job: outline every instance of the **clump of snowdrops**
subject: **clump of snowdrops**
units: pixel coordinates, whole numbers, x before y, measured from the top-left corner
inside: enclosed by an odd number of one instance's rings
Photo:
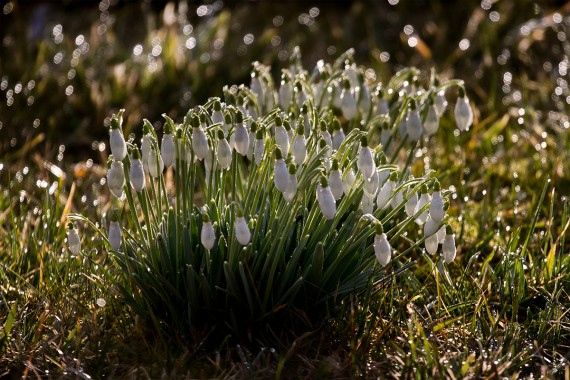
[[[212,98],[205,104],[190,110],[181,122],[172,121],[166,114],[164,126],[159,134],[145,119],[141,141],[125,141],[122,131],[122,110],[111,118],[108,185],[117,207],[107,217],[100,232],[119,267],[117,287],[135,314],[152,324],[160,332],[172,335],[173,330],[185,339],[208,333],[213,326],[249,339],[264,327],[295,314],[304,321],[321,316],[327,305],[378,281],[410,268],[409,256],[424,249],[449,264],[456,257],[455,239],[446,217],[449,191],[442,189],[434,172],[411,174],[413,149],[439,130],[439,120],[447,109],[446,89],[457,87],[459,94],[454,112],[458,129],[466,130],[474,118],[460,80],[440,83],[433,73],[428,83],[419,82],[417,69],[404,69],[386,83],[373,84],[365,80],[364,69],[354,64],[350,50],[331,65],[320,62],[310,74],[300,65],[300,52],[294,51],[289,68],[283,69],[280,81],[275,83],[266,66],[254,62],[250,86],[224,87],[224,99]],[[81,248],[77,230],[71,223],[68,228],[69,249],[76,254]]]

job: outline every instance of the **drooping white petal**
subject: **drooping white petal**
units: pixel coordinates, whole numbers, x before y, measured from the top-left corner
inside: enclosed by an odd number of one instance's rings
[[[408,112],[406,122],[406,132],[409,140],[414,142],[420,139],[423,131],[423,128],[419,113],[419,110],[415,109],[410,109]]]
[[[81,244],[79,235],[77,229],[73,228],[68,228],[67,231],[67,244],[68,248],[72,254],[76,255],[80,253],[81,248]]]
[[[396,185],[395,181],[388,180],[382,187],[378,193],[376,203],[377,208],[379,209],[383,209],[387,206],[389,202]]]
[[[363,214],[372,214],[374,210],[374,205],[375,197],[374,195],[370,196],[368,194],[364,193],[362,197],[361,204],[361,206]]]
[[[167,167],[171,166],[175,160],[175,149],[174,136],[171,134],[164,134],[162,139],[161,146],[161,153],[164,164]]]
[[[285,83],[282,83],[280,88],[279,91],[279,104],[282,109],[286,111],[289,110],[292,100],[292,87],[289,81]]]
[[[209,151],[208,144],[208,140],[206,135],[202,127],[192,128],[192,148],[196,157],[200,160],[202,160],[208,155]]]
[[[408,216],[409,217],[413,216],[416,213],[417,209],[418,201],[418,197],[417,192],[413,192],[409,197],[405,205],[405,211]]]
[[[376,171],[376,167],[374,161],[371,150],[368,146],[360,146],[359,149],[357,164],[358,168],[366,179],[371,178],[375,171]]]
[[[356,178],[354,172],[350,167],[345,173],[343,177],[343,190],[346,196],[347,195],[348,195],[352,189]]]
[[[343,186],[342,175],[339,169],[335,170],[331,170],[329,173],[328,182],[329,182],[329,186],[334,197],[336,201],[337,200],[341,198],[343,193]]]
[[[423,125],[426,136],[430,136],[436,133],[439,127],[439,117],[437,113],[436,109],[434,105],[429,105],[425,121]]]
[[[244,246],[248,244],[251,238],[251,233],[247,224],[244,217],[237,217],[235,223],[235,230],[236,238],[240,244]]]
[[[348,120],[352,120],[356,116],[357,108],[356,103],[355,96],[353,91],[349,89],[343,89],[341,96],[341,110],[344,118]]]
[[[473,122],[473,113],[468,100],[467,96],[459,97],[456,104],[454,114],[455,114],[456,122],[457,126],[460,131],[466,131]]]
[[[395,191],[399,184],[395,184],[394,189],[393,195],[390,201],[390,206],[394,209],[398,208],[404,201],[403,194],[403,190],[399,189],[401,190]]]
[[[380,186],[380,183],[378,174],[377,170],[374,170],[373,175],[369,178],[364,178],[363,185],[363,189],[365,194],[366,194],[370,197],[375,197],[378,190]]]
[[[449,264],[455,259],[456,255],[456,253],[455,238],[453,234],[446,234],[442,246],[442,255],[446,263]]]
[[[446,233],[446,225],[442,225],[440,229],[437,231],[438,243],[441,244],[443,243]]]
[[[286,191],[289,184],[289,173],[285,161],[282,159],[276,159],[275,163],[274,174],[274,182],[277,189],[282,193]]]
[[[263,139],[256,139],[255,141],[254,152],[254,156],[256,165],[260,165],[262,160],[265,149],[265,139],[261,138]]]
[[[275,129],[275,143],[277,144],[281,151],[285,156],[289,153],[290,145],[290,139],[285,127],[281,126],[276,126]]]
[[[445,96],[445,91],[443,90],[439,91],[435,97],[434,102],[434,104],[438,117],[441,117],[445,111],[446,108],[448,103]]]
[[[436,222],[432,219],[428,218],[424,225],[424,237],[426,237],[434,235],[438,230],[440,226],[440,224]]]
[[[152,177],[156,178],[160,175],[161,175],[164,169],[164,163],[161,156],[151,147],[151,156],[148,163],[149,165],[149,173]]]
[[[249,143],[249,136],[248,132],[243,123],[237,123],[235,127],[234,134],[235,147],[237,152],[243,156],[246,156],[247,154]]]
[[[217,151],[217,160],[219,164],[222,169],[227,169],[230,167],[232,159],[232,150],[226,138],[218,140]]]
[[[305,136],[301,134],[302,135],[296,134],[293,144],[293,149],[292,153],[294,158],[294,161],[297,166],[301,166],[305,161],[307,154],[306,143]]]
[[[116,196],[117,198],[121,198],[123,194],[123,186],[125,182],[124,171],[123,172],[124,167],[122,161],[113,161],[107,173],[107,183],[112,194]]]
[[[323,187],[319,184],[317,187],[317,199],[322,213],[325,218],[329,220],[334,218],[336,211],[336,205],[334,197],[331,191],[330,187]]]
[[[437,234],[433,234],[433,235],[427,237],[424,241],[425,248],[427,252],[431,255],[433,255],[437,252],[438,246],[438,239]]]
[[[118,221],[111,221],[109,226],[108,239],[112,249],[116,251],[120,249],[122,240],[122,235],[121,228]]]
[[[345,138],[345,135],[343,130],[341,129],[335,129],[333,132],[332,138],[333,148],[337,151],[340,147]]]
[[[378,261],[381,266],[386,266],[390,262],[391,258],[391,248],[385,233],[375,235],[374,242],[374,247],[375,255]]]
[[[211,222],[207,221],[209,222],[205,222],[202,224],[201,235],[201,241],[202,245],[208,250],[210,250],[214,247],[215,241],[215,231]]]
[[[283,195],[287,203],[290,203],[293,199],[297,191],[298,183],[297,178],[295,174],[289,174],[289,183],[287,188],[285,192],[283,192]]]
[[[432,197],[429,209],[429,212],[431,219],[438,223],[442,222],[442,221],[445,216],[444,206],[442,197],[440,191],[434,191]]]
[[[418,211],[422,208],[428,203],[430,202],[431,198],[429,194],[427,193],[422,193],[418,201],[417,209]],[[429,208],[426,208],[415,220],[417,224],[421,225],[425,223],[428,217],[429,213]]]
[[[140,159],[131,159],[131,164],[129,172],[129,177],[131,185],[135,191],[140,192],[144,188],[146,183],[146,179],[142,163]]]
[[[122,161],[126,156],[127,152],[127,148],[125,140],[123,135],[119,128],[114,128],[110,130],[110,148],[114,158],[116,160]]]

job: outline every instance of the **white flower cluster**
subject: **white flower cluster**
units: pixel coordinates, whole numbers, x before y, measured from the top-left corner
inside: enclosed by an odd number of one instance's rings
[[[156,132],[149,122],[145,121],[140,147],[131,142],[126,143],[121,130],[122,111],[112,119],[110,135],[111,153],[107,181],[111,193],[120,199],[132,191],[127,184],[145,201],[150,183],[160,179],[165,169],[172,167],[180,178],[194,178],[192,173],[204,172],[205,183],[219,188],[195,190],[202,196],[213,194],[220,200],[240,204],[233,215],[232,228],[226,228],[224,233],[232,235],[241,246],[253,245],[252,224],[247,222],[243,212],[258,212],[243,207],[247,192],[274,191],[275,196],[282,196],[287,204],[302,202],[306,208],[316,204],[325,220],[339,223],[343,216],[338,210],[346,197],[348,203],[356,198],[363,214],[372,214],[377,223],[374,250],[379,263],[383,266],[390,262],[392,250],[384,227],[391,225],[390,218],[414,221],[423,227],[425,250],[433,255],[441,244],[444,261],[450,263],[455,257],[455,241],[451,229],[445,222],[447,204],[439,184],[431,175],[413,178],[408,167],[402,168],[387,161],[396,140],[415,142],[438,132],[440,118],[448,105],[444,91],[455,83],[460,88],[455,113],[457,127],[466,131],[473,121],[473,115],[461,83],[450,82],[440,86],[434,78],[426,88],[417,80],[414,69],[398,75],[387,85],[378,84],[373,86],[365,79],[364,70],[356,66],[349,52],[333,66],[319,62],[311,76],[295,60],[289,69],[284,69],[279,86],[274,85],[267,67],[255,62],[250,86],[224,88],[224,100],[213,98],[203,106],[191,110],[179,126],[166,116],[160,147]],[[200,242],[207,251],[215,250],[221,232],[218,227],[222,222],[203,210],[201,217]],[[114,250],[121,249],[121,231],[115,214],[109,229],[109,243]],[[267,164],[272,169],[266,183],[249,184],[247,177]],[[194,181],[186,189],[178,189],[176,196],[188,198],[186,203],[194,204]],[[433,182],[431,197],[426,185]],[[235,188],[248,187],[240,193]],[[225,235],[224,244],[229,241]]]

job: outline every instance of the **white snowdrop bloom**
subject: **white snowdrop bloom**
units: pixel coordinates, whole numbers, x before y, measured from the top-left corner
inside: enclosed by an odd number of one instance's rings
[[[440,90],[435,97],[434,102],[435,109],[437,113],[438,117],[441,117],[445,111],[448,104],[447,100],[445,96],[445,90]]]
[[[394,186],[394,190],[392,198],[390,200],[390,206],[394,209],[398,208],[404,201],[403,194],[403,190],[396,190],[400,185],[401,184],[397,184]]]
[[[470,106],[468,98],[465,94],[465,90],[460,86],[459,93],[459,97],[458,97],[454,112],[457,126],[460,131],[466,131],[473,122],[473,112]]]
[[[305,162],[307,154],[306,143],[304,132],[304,128],[301,122],[297,128],[295,136],[293,143],[292,153],[294,161],[297,166],[301,166]]]
[[[372,106],[370,91],[367,84],[364,81],[364,79],[362,79],[362,83],[360,86],[358,105],[358,107],[360,114],[365,116],[366,117],[369,113]]]
[[[438,230],[440,226],[440,224],[432,219],[428,218],[424,225],[424,237],[426,237],[434,235]]]
[[[383,185],[378,193],[376,201],[376,205],[378,209],[384,209],[388,204],[391,198],[396,187],[397,173],[393,171],[389,178]]]
[[[265,140],[264,136],[263,131],[262,129],[258,129],[255,137],[254,156],[256,165],[260,165],[262,161],[264,152],[265,150]]]
[[[122,241],[122,233],[121,228],[118,221],[118,211],[114,209],[111,213],[108,234],[108,238],[111,248],[116,251],[120,249]]]
[[[151,152],[150,157],[148,163],[149,174],[153,177],[156,178],[160,175],[161,175],[164,169],[164,163],[162,158],[161,155],[156,152],[154,146],[151,146]]]
[[[216,236],[215,235],[215,231],[213,226],[208,215],[204,213],[202,226],[201,231],[201,242],[204,247],[209,251],[214,247],[215,243]]]
[[[148,162],[151,156],[151,147],[154,143],[154,138],[152,134],[150,129],[151,125],[145,121],[144,127],[144,134],[141,140],[141,156],[144,168],[147,173],[148,171]]]
[[[341,97],[342,91],[342,81],[336,81],[333,88],[332,89],[332,94],[331,92],[333,106],[338,109],[342,108],[341,107],[342,101]]]
[[[449,264],[455,259],[456,255],[455,237],[452,231],[450,226],[446,226],[446,234],[442,244],[442,255],[446,263]]]
[[[355,63],[354,62],[350,64],[346,64],[344,70],[344,74],[346,78],[349,82],[351,86],[351,87],[356,88],[359,84],[358,69]]]
[[[406,132],[409,140],[414,142],[420,139],[423,131],[423,128],[419,112],[417,108],[416,103],[413,98],[410,103],[410,107],[408,110],[406,121]]]
[[[379,186],[382,186],[387,180],[390,176],[391,172],[387,169],[377,169]]]
[[[375,196],[373,195],[371,196],[364,192],[362,198],[361,203],[361,207],[363,214],[372,214],[374,210],[374,206]]]
[[[240,112],[238,112],[236,118],[236,123],[234,131],[234,135],[235,147],[236,151],[243,156],[246,156],[247,154],[249,143],[249,136],[248,132],[243,123],[243,114]]]
[[[333,148],[332,136],[331,135],[327,128],[326,122],[322,119],[319,124],[319,127],[321,136],[325,141],[330,150],[334,149]]]
[[[376,232],[374,240],[374,247],[375,255],[378,261],[381,266],[386,266],[390,262],[391,258],[392,250],[390,245],[387,239],[387,237],[383,230],[381,223],[377,222],[376,228]]]
[[[296,173],[297,170],[295,165],[294,164],[290,164],[288,169],[289,173],[289,183],[287,188],[285,192],[283,192],[283,195],[287,203],[289,203],[293,200],[296,193],[297,192],[298,184]]]
[[[408,200],[406,201],[405,208],[406,215],[409,217],[413,216],[416,213],[417,209],[418,201],[418,197],[417,192],[412,192],[414,193],[410,194]]]
[[[287,166],[282,156],[280,149],[276,147],[275,154],[276,152],[276,157],[274,171],[274,182],[277,189],[283,194],[287,189],[289,184],[289,174]]]
[[[110,144],[111,152],[117,160],[122,161],[125,157],[127,153],[127,148],[125,140],[121,131],[118,128],[110,130]]]
[[[430,205],[429,210],[430,217],[437,223],[441,223],[445,216],[444,203],[442,198],[440,186],[437,180],[434,185],[434,190],[432,196]]]
[[[79,253],[81,249],[81,244],[79,235],[77,229],[75,228],[74,227],[73,223],[68,223],[67,228],[67,245],[70,252],[74,255],[80,254]]]
[[[256,70],[254,70],[251,75],[250,89],[259,101],[261,101],[264,97],[264,93],[262,80],[260,78],[260,73]]]
[[[388,101],[387,100],[383,98],[383,94],[382,91],[379,91],[378,96],[376,102],[376,115],[388,115],[389,113]]]
[[[361,139],[360,146],[358,154],[357,166],[361,173],[363,174],[364,178],[368,179],[372,177],[376,170],[376,168],[372,153],[368,145],[367,137],[362,135]]]
[[[172,133],[164,133],[161,144],[161,155],[165,166],[168,167],[174,164],[175,158],[175,146],[174,137]]]
[[[258,118],[258,114],[257,109],[254,102],[251,98],[248,97],[246,103],[246,115],[250,117],[254,120],[257,120]]]
[[[400,122],[397,127],[398,135],[399,137],[403,139],[407,137],[407,127],[406,118],[402,118],[402,119]]]
[[[431,198],[425,185],[423,185],[420,192],[421,193],[418,201],[417,210],[415,211],[418,211],[431,201]],[[420,214],[416,219],[415,222],[420,225],[424,224],[426,221],[428,217],[429,211],[429,207],[422,212]]]
[[[336,213],[336,205],[334,197],[328,184],[328,180],[323,176],[320,180],[320,182],[317,186],[316,196],[322,213],[325,218],[329,220],[333,219]]]
[[[356,178],[355,174],[352,168],[348,167],[343,176],[343,190],[345,195],[349,195],[354,185]]]
[[[248,145],[247,157],[249,161],[253,160],[254,151],[256,140],[257,123],[253,122],[252,124],[251,122],[251,127],[249,128],[248,139],[249,142]]]
[[[282,77],[281,85],[279,89],[279,104],[282,109],[286,111],[290,108],[293,96],[293,91],[290,79],[286,74],[283,74]]]
[[[426,136],[430,136],[436,133],[439,127],[439,117],[436,110],[435,106],[432,104],[428,105],[428,109],[425,121],[423,125]]]
[[[301,111],[301,115],[298,122],[304,126],[304,133],[306,139],[310,136],[312,127],[311,124],[311,117],[309,113],[308,104],[309,103],[305,102],[302,107]]]
[[[438,239],[438,243],[441,244],[443,243],[446,233],[446,225],[442,225],[440,229],[438,230],[436,234]]]
[[[142,162],[140,159],[140,155],[137,148],[135,148],[131,157],[131,162],[129,172],[129,177],[130,183],[133,189],[138,192],[142,191],[145,186],[146,182],[146,178]]]
[[[200,124],[196,123],[192,130],[192,148],[197,159],[202,160],[209,154],[208,139],[204,130]]]
[[[235,224],[235,232],[236,238],[241,245],[246,246],[250,241],[251,237],[251,233],[247,223],[241,212],[238,212],[236,217]]]
[[[345,79],[343,86],[343,89],[341,95],[341,106],[340,106],[343,116],[347,120],[352,120],[356,116],[357,110],[355,95],[353,90],[350,85],[349,81]]]
[[[297,102],[297,106],[300,110],[307,99],[307,95],[304,88],[303,87],[302,83],[299,81],[297,81],[294,87],[296,100]]]
[[[228,135],[230,130],[233,126],[233,124],[232,117],[230,112],[226,112],[224,116],[223,122],[221,126],[222,131],[224,132],[224,136],[227,138]]]
[[[211,114],[212,123],[215,124],[220,123],[224,123],[225,120],[224,115],[222,111],[222,106],[220,101],[216,99],[214,102],[213,107],[212,116]]]
[[[363,187],[364,193],[368,195],[370,197],[375,197],[378,190],[380,186],[380,183],[379,179],[378,172],[376,169],[373,174],[370,178],[364,178],[363,183]]]
[[[339,121],[335,118],[333,121],[333,133],[332,137],[333,149],[338,150],[344,140],[345,136]]]
[[[117,115],[113,114],[111,121],[110,138],[110,148],[112,153],[115,160],[122,161],[126,157],[127,153],[127,148],[126,144],[121,128],[122,121],[122,117],[124,110],[121,109]]]
[[[276,145],[280,148],[282,152],[286,155],[289,153],[290,145],[290,139],[286,129],[283,124],[282,118],[277,117],[275,121],[275,141]]]
[[[434,255],[437,252],[439,244],[438,245],[439,241],[437,234],[437,233],[427,237],[424,241],[424,245],[426,250],[430,255]]]
[[[218,130],[217,158],[218,163],[223,170],[227,169],[231,166],[232,158],[232,150],[230,145],[226,139],[222,130]]]
[[[380,144],[381,142],[382,147],[386,148],[388,143],[390,140],[392,135],[392,131],[389,126],[388,121],[387,123],[386,121],[382,123],[380,139]]]
[[[328,182],[329,180],[329,186],[334,197],[336,201],[341,198],[343,193],[343,186],[342,175],[339,168],[338,160],[334,159],[332,161],[332,165],[331,169],[329,173]]]
[[[120,161],[113,160],[108,170],[107,175],[107,183],[110,190],[112,194],[118,198],[121,198],[123,194],[123,186],[125,182],[124,169],[123,163]]]

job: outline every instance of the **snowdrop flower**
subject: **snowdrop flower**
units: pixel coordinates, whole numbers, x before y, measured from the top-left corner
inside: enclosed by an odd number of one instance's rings
[[[442,254],[444,259],[447,264],[449,264],[455,259],[456,255],[455,237],[449,224],[446,228],[446,234],[442,246]]]
[[[410,140],[415,142],[415,141],[419,140],[423,132],[423,128],[419,112],[417,108],[416,101],[412,98],[410,102],[410,107],[408,110],[406,121],[406,132]]]
[[[345,194],[345,195],[349,195],[353,187],[356,177],[354,172],[352,168],[349,166],[346,170],[343,176],[343,190]]]
[[[431,198],[428,192],[427,186],[426,185],[422,185],[420,192],[420,196],[418,201],[417,208],[416,212],[420,210],[427,204],[431,201]],[[415,220],[416,223],[420,225],[424,224],[428,218],[429,208],[428,208],[421,212],[420,214]]]
[[[373,195],[371,196],[364,192],[362,198],[361,203],[361,207],[363,214],[372,214],[374,210],[374,204],[375,196]]]
[[[122,116],[124,110],[120,110],[118,115],[113,115],[111,120],[110,139],[110,146],[111,152],[116,160],[121,161],[126,157],[127,152],[127,148],[125,140],[122,131],[121,132]]]
[[[394,209],[398,208],[404,201],[403,196],[403,191],[402,189],[398,190],[396,190],[399,186],[401,184],[396,184],[394,187],[393,195],[390,201],[390,206]]]
[[[288,110],[291,105],[293,92],[291,84],[291,81],[289,77],[285,72],[282,75],[281,85],[279,91],[279,103],[280,107],[284,110]]]
[[[216,124],[217,123],[224,123],[225,120],[224,115],[222,111],[222,107],[221,102],[217,99],[216,99],[213,104],[213,109],[211,117],[212,121],[212,123]]]
[[[387,206],[389,202],[396,187],[397,175],[395,171],[391,173],[390,177],[382,187],[378,193],[376,201],[377,208],[382,210]]]
[[[379,263],[382,267],[387,265],[391,259],[391,255],[392,251],[386,235],[384,232],[382,224],[377,220],[376,228],[376,232],[374,240],[374,247],[375,255]]]
[[[377,170],[374,170],[373,175],[369,178],[364,178],[363,187],[364,193],[370,197],[375,197],[379,187],[380,187],[380,183],[379,179],[378,172]]]
[[[381,129],[380,142],[382,146],[382,147],[386,148],[388,147],[388,143],[391,139],[392,132],[387,121],[384,121],[381,125]]]
[[[304,134],[306,138],[308,138],[311,132],[311,117],[309,114],[309,108],[307,100],[303,105],[301,109],[301,115],[299,119],[298,123],[303,125],[304,127]]]
[[[423,125],[426,136],[430,136],[436,133],[439,127],[439,117],[437,113],[436,108],[433,104],[429,104],[427,114]]]
[[[256,138],[256,131],[257,133],[258,123],[254,120],[249,127],[248,140],[248,146],[247,157],[249,161],[253,161],[254,146],[255,148]],[[248,129],[247,126],[246,129]]]
[[[215,243],[215,231],[208,214],[204,212],[203,217],[203,221],[201,231],[201,242],[204,247],[209,251],[214,247]]]
[[[339,169],[339,163],[336,158],[332,160],[332,164],[328,179],[330,188],[335,200],[341,199],[343,192],[343,186],[342,175]]]
[[[230,112],[226,112],[224,116],[223,122],[221,126],[222,129],[224,133],[224,135],[227,139],[229,132],[233,125],[232,116]]]
[[[376,168],[372,153],[368,145],[367,136],[362,136],[361,138],[359,151],[358,154],[357,166],[360,171],[366,179],[370,179],[376,170]]]
[[[299,119],[300,121],[297,128],[295,137],[293,142],[293,146],[292,153],[294,160],[295,164],[299,166],[305,162],[307,154],[306,146],[306,142],[304,132],[304,127],[301,122],[302,116],[300,116]]]
[[[382,167],[387,164],[387,160],[385,155],[382,151],[378,156],[378,166],[377,164],[378,170],[377,169],[378,176],[379,186],[383,185],[390,176],[391,172],[387,169]]]
[[[332,136],[331,135],[327,128],[326,122],[325,121],[321,119],[319,123],[319,127],[321,136],[325,141],[329,147],[331,151],[333,148]]]
[[[144,134],[141,140],[141,149],[143,166],[146,172],[148,172],[148,168],[149,160],[151,156],[151,147],[154,143],[154,136],[152,135],[151,128],[152,126],[149,121],[145,119],[143,128],[144,130]]]
[[[297,191],[298,185],[297,178],[296,174],[297,170],[296,166],[294,164],[290,164],[288,167],[289,177],[289,183],[287,188],[285,192],[283,192],[283,195],[287,203],[290,203],[293,199]]]
[[[111,212],[110,221],[108,233],[108,238],[111,248],[116,251],[120,249],[122,241],[122,235],[121,228],[118,221],[118,212],[116,209]]]
[[[246,114],[254,120],[256,120],[258,119],[258,115],[257,110],[255,103],[253,99],[249,97],[247,97],[246,104]]]
[[[260,78],[260,72],[256,69],[254,69],[251,74],[251,79],[250,88],[253,94],[255,95],[257,99],[262,100],[264,97],[264,93],[262,80]]]
[[[247,155],[249,140],[248,132],[243,123],[243,115],[239,110],[236,114],[236,123],[234,131],[235,140],[235,148],[237,152],[243,156]]]
[[[340,122],[335,118],[332,123],[333,127],[333,133],[332,137],[333,149],[338,150],[339,150],[340,147],[343,141],[344,141],[345,135],[342,129]]]
[[[466,96],[464,88],[460,86],[459,91],[459,97],[458,97],[454,112],[457,126],[460,131],[466,131],[473,122],[473,113],[469,103],[468,97]]]
[[[144,171],[142,162],[140,158],[140,154],[137,148],[134,148],[131,155],[129,174],[129,179],[132,187],[135,191],[140,192],[145,187],[146,181],[145,173]]]
[[[384,97],[383,91],[379,89],[377,92],[376,103],[376,115],[388,115],[389,113],[388,102]]]
[[[153,177],[157,179],[159,175],[161,175],[164,169],[164,163],[162,158],[161,155],[156,152],[154,145],[151,146],[151,150],[150,157],[148,163],[149,174]]]
[[[70,252],[74,255],[80,254],[79,253],[81,249],[81,244],[79,235],[77,230],[74,226],[73,223],[69,222],[67,226],[67,245]]]
[[[409,196],[408,200],[406,201],[405,208],[406,215],[409,217],[414,216],[417,210],[418,201],[418,197],[417,192],[413,191]],[[411,188],[410,191],[412,191]]]
[[[275,142],[282,152],[287,155],[289,153],[290,145],[290,138],[288,133],[284,125],[283,126],[283,121],[281,117],[276,117],[275,122]]]
[[[114,157],[110,157],[109,164],[109,168],[107,174],[107,183],[110,190],[112,194],[118,198],[121,198],[123,195],[123,186],[125,182],[124,169],[123,162],[114,160]]]
[[[434,186],[434,190],[433,192],[429,209],[429,212],[431,219],[440,224],[445,216],[444,205],[441,193],[440,183],[436,180]]]
[[[400,122],[397,127],[397,129],[399,137],[403,139],[407,137],[407,126],[406,119],[408,118],[402,118]]]
[[[232,150],[229,144],[224,135],[223,130],[217,130],[218,134],[217,155],[217,160],[222,170],[228,169],[230,167],[232,159]]]
[[[307,94],[306,94],[302,84],[300,81],[296,81],[294,86],[295,94],[297,102],[297,107],[300,109],[307,99]]]
[[[317,186],[316,196],[322,213],[325,218],[329,220],[333,219],[336,213],[336,205],[334,197],[328,184],[328,180],[322,175],[320,182]]]
[[[341,95],[341,109],[343,116],[346,120],[352,120],[356,116],[357,110],[355,95],[353,90],[348,79],[343,80],[343,89]]]
[[[437,231],[436,236],[437,234],[438,243],[441,244],[443,243],[446,233],[446,224],[442,225],[440,229]]]
[[[434,235],[438,230],[440,226],[440,223],[436,222],[432,219],[428,218],[424,225],[424,237],[428,237]]]
[[[274,171],[274,182],[277,189],[282,193],[286,191],[289,185],[289,173],[285,162],[282,156],[281,150],[277,147],[275,150],[275,155],[276,157]]]
[[[318,139],[317,153],[320,153],[321,151],[325,152],[323,154],[323,166],[325,167],[326,171],[330,171],[331,163],[329,159],[331,155],[331,152],[326,142],[323,138]]]
[[[426,250],[430,255],[434,255],[437,251],[438,250],[439,242],[438,234],[437,233],[427,237],[424,241],[424,245]]]
[[[434,104],[438,117],[441,117],[445,111],[448,104],[447,100],[445,96],[445,90],[440,90],[436,95],[434,100]],[[436,78],[434,81],[434,87],[438,88],[439,84],[439,80]]]
[[[241,245],[246,246],[250,241],[251,237],[251,233],[240,208],[236,213],[235,228],[235,234],[236,238]]]
[[[345,66],[344,71],[345,78],[348,79],[349,83],[350,83],[351,87],[355,88],[359,85],[358,76],[358,70],[355,63],[350,61],[353,59],[349,58],[348,62]]]
[[[207,156],[209,152],[208,143],[208,139],[202,126],[200,120],[194,119],[194,123],[192,131],[192,148],[194,153],[198,160],[203,160]]]
[[[265,142],[264,133],[262,128],[259,128],[256,133],[255,139],[254,154],[255,161],[256,165],[260,165],[262,160],[265,148]]]
[[[167,122],[165,125],[165,132],[162,139],[161,146],[161,155],[165,166],[168,167],[174,163],[175,159],[175,145],[173,132],[171,124]]]

